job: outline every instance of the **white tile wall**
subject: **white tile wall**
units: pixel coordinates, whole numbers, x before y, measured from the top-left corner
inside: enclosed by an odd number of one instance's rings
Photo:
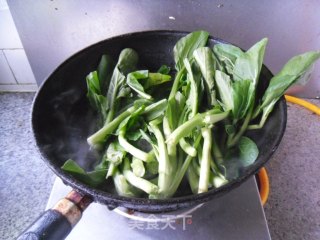
[[[24,50],[22,49],[16,49],[12,50],[3,50],[7,60],[10,66],[16,80],[19,84],[30,84],[35,83],[34,78],[34,76],[30,66],[26,55]]]
[[[5,10],[0,10],[0,48],[6,49],[15,48],[23,48],[23,47],[16,29],[10,12],[9,9],[3,9]]]
[[[0,91],[36,91],[37,87],[35,79],[21,42],[13,20],[9,9],[6,0],[0,0]]]
[[[6,58],[2,50],[0,50],[0,84],[17,84],[17,83],[9,66]]]

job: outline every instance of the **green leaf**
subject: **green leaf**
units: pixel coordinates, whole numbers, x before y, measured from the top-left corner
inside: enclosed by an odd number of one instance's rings
[[[207,47],[203,47],[196,49],[193,53],[193,55],[196,61],[200,68],[202,74],[205,81],[204,82],[207,98],[207,100],[210,106],[218,105],[217,104],[214,79],[215,71],[217,69],[215,57],[211,49]]]
[[[234,125],[232,125],[228,124],[230,125],[225,125],[225,130],[228,135],[230,135],[235,134],[236,130]]]
[[[236,99],[237,109],[235,107],[235,111],[236,121],[240,118],[244,118],[250,106],[254,103],[255,99],[255,93],[259,78],[261,69],[262,67],[265,50],[268,39],[264,38],[249,49],[248,51],[241,55],[236,59],[233,71],[233,80],[238,81],[246,81],[245,83],[235,84],[234,87]],[[245,98],[241,95],[245,92],[246,96]],[[252,82],[250,85],[248,81]]]
[[[254,141],[253,142],[250,138],[242,136],[239,141],[238,145],[240,156],[239,154],[239,158],[243,166],[245,167],[249,166],[253,164],[257,158],[259,154],[259,151],[257,146]]]
[[[134,107],[137,109],[143,106],[145,107],[146,106],[153,104],[153,101],[142,98],[138,98],[140,99],[136,99],[133,103]]]
[[[205,31],[195,31],[182,38],[178,41],[174,47],[173,52],[177,70],[181,70],[184,66],[183,62],[185,58],[190,59],[191,59],[193,55],[193,51],[200,47],[204,47],[208,41],[209,33]]]
[[[190,90],[187,99],[186,104],[190,110],[189,118],[191,118],[197,114],[198,112],[199,102],[201,102],[200,91],[199,91],[201,80],[201,74],[200,69],[197,68],[197,66],[193,61],[191,64],[187,58],[185,59],[184,60],[184,64],[187,71],[187,79],[190,83]]]
[[[245,117],[250,106],[252,97],[250,97],[254,94],[255,88],[251,80],[243,80],[241,81],[237,81],[232,84],[233,92],[232,90],[233,96],[233,105],[234,107],[233,112],[233,116],[235,120],[243,119]]]
[[[162,65],[158,70],[157,72],[163,74],[167,75],[168,74],[170,73],[171,68],[170,67],[166,65]]]
[[[276,76],[282,76],[289,75],[302,76],[320,57],[320,51],[310,51],[296,56],[292,58],[285,64],[281,70]]]
[[[148,76],[148,78],[143,81],[143,86],[146,90],[147,89],[151,87],[159,85],[166,82],[171,81],[171,76],[169,75],[158,73],[149,73]]]
[[[168,100],[167,106],[167,110],[165,114],[165,115],[167,118],[169,123],[170,129],[175,129],[179,122],[180,117],[183,113],[183,110],[185,106],[186,100],[185,96],[179,91],[175,94],[175,97]]]
[[[234,104],[233,95],[234,97],[233,90],[231,80],[229,76],[223,72],[216,70],[215,75],[217,86],[221,100],[221,105],[225,111],[231,110],[232,112],[234,109]]]
[[[285,92],[288,88],[294,84],[299,81],[299,80],[309,69],[314,64],[316,60],[320,58],[320,52],[308,52],[303,54],[296,56],[290,59],[281,70],[281,71],[272,78],[267,89],[264,94],[263,99],[262,97],[263,102],[260,108],[263,108],[275,99],[278,100]]]
[[[138,62],[138,56],[136,52],[132,49],[127,48],[123,50],[122,50],[119,57],[117,64],[113,72],[110,82],[107,94],[107,101],[109,109],[108,116],[107,115],[106,123],[111,122],[117,110],[117,106],[119,105],[119,94],[120,92],[122,97],[124,92],[119,90],[123,88],[124,88],[126,83],[125,80],[125,76],[130,72],[134,71]]]
[[[101,94],[100,82],[99,80],[97,71],[93,71],[88,74],[86,78],[88,91],[90,91],[96,94]]]
[[[87,88],[87,97],[93,109],[99,113],[101,118],[102,122],[104,122],[107,116],[108,107],[107,100],[101,93],[100,84],[98,76],[97,71],[96,71],[89,73],[86,78]]]
[[[138,141],[141,137],[142,136],[140,131],[138,130],[140,129],[136,129],[132,131],[133,130],[131,130],[127,132],[126,133],[126,138],[131,141]]]
[[[309,72],[310,69],[313,65],[320,57],[320,52],[308,52],[294,57],[289,60],[278,74],[275,75],[271,80],[268,87],[265,92],[263,96],[261,105],[255,110],[254,117],[258,116],[263,110],[263,113],[259,125],[254,125],[248,127],[251,129],[257,129],[262,128],[267,119],[269,115],[272,111],[275,104],[285,92],[288,88],[297,83],[303,78],[305,81],[305,74]]]
[[[148,99],[152,99],[151,95],[147,94],[145,91],[145,89],[167,82],[171,80],[171,76],[159,73],[151,73],[150,74],[148,70],[141,70],[133,72],[132,72],[128,74],[126,83],[136,92],[142,97]]]
[[[161,116],[162,115],[164,115],[164,113],[167,107],[167,100],[165,99],[163,99],[146,107],[143,113],[143,115],[146,120],[147,121],[151,121]]]
[[[108,161],[112,162],[116,166],[121,164],[123,160],[126,155],[126,152],[124,148],[122,148],[118,141],[114,140],[114,141],[110,143],[103,157],[103,161]]]
[[[117,133],[118,135],[119,133],[119,131],[123,131],[125,133],[127,131],[138,122],[140,115],[144,112],[145,106],[143,105],[137,109],[129,116],[121,122],[118,128]]]
[[[179,120],[177,126],[181,125],[189,119],[193,117],[198,111],[198,106],[199,108],[197,101],[199,100],[200,102],[200,97],[196,97],[198,96],[198,87],[196,87],[191,86],[196,84],[192,79],[190,86],[190,92],[185,106],[180,106],[181,108],[179,111],[178,115]],[[196,155],[196,150],[188,140],[184,138],[182,138],[179,142],[180,147],[189,155],[194,156]],[[175,111],[176,113],[178,110],[177,111],[178,108],[176,106]],[[193,104],[197,104],[198,105],[193,105]],[[165,136],[168,137],[169,135]]]
[[[257,83],[259,78],[260,72],[263,62],[263,61],[266,45],[268,41],[266,38],[264,38],[253,46],[246,52],[238,57],[235,62],[233,72],[233,79],[236,80],[252,80],[255,87],[257,86]]]
[[[232,75],[233,73],[233,69],[237,58],[244,54],[242,50],[239,48],[230,44],[216,44],[215,46],[214,44],[213,50],[219,61],[222,63],[228,74]]]
[[[120,72],[118,67],[116,67],[113,73],[113,75],[111,79],[107,94],[107,98],[108,106],[110,110],[108,114],[108,122],[109,122],[113,119],[117,106],[116,106],[118,102],[118,95],[121,88],[124,83],[125,85],[125,75]]]
[[[103,96],[105,96],[110,82],[115,65],[114,61],[112,59],[109,55],[106,54],[102,55],[102,56],[97,69],[98,76],[100,87],[100,91]]]
[[[131,72],[135,71],[138,61],[138,55],[136,51],[132,49],[128,48],[126,48],[122,50],[119,56],[118,63],[117,61],[117,66],[120,72],[124,74],[122,75],[126,75]]]
[[[239,177],[241,168],[242,168],[242,164],[240,160],[239,162],[239,149],[237,148],[231,148],[226,152],[224,157],[223,166],[225,170],[225,175],[228,180],[236,179]]]
[[[148,70],[141,70],[133,72],[132,72],[127,75],[127,81],[126,81],[129,86],[142,97],[148,99],[152,99],[152,96],[146,93],[145,92],[144,88],[139,82],[140,79],[144,79],[148,78]]]
[[[157,159],[159,155],[159,148],[158,148],[156,139],[155,139],[147,134],[146,132],[141,129],[140,130],[140,131],[142,138],[148,142],[151,146],[153,150],[154,155],[155,155]],[[152,161],[155,159],[150,160]]]
[[[70,173],[72,175],[77,179],[91,186],[96,187],[102,183],[105,179],[106,173],[107,173],[107,169],[103,169],[91,171],[92,172],[87,172],[82,168],[74,161],[70,159],[64,163],[64,165],[60,168],[66,172]]]
[[[121,98],[126,98],[130,97],[131,92],[131,88],[125,85],[122,85],[119,90],[118,94],[116,98],[118,101]]]

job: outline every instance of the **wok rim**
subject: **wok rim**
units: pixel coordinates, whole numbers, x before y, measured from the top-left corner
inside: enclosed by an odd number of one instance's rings
[[[168,211],[186,207],[190,207],[197,204],[206,202],[227,192],[238,187],[248,179],[259,171],[259,169],[269,161],[273,154],[277,149],[285,132],[287,120],[287,107],[284,95],[279,99],[278,104],[281,111],[280,115],[282,116],[280,130],[273,142],[274,145],[271,151],[266,154],[254,165],[246,169],[245,173],[241,176],[228,182],[227,184],[215,189],[211,189],[207,192],[202,193],[164,199],[156,199],[140,198],[126,197],[106,192],[89,186],[76,179],[72,175],[65,172],[57,165],[53,159],[49,159],[39,145],[38,139],[35,129],[35,110],[39,100],[39,96],[54,74],[66,64],[85,52],[91,48],[97,47],[105,42],[118,39],[148,34],[172,34],[185,35],[191,32],[186,31],[170,30],[152,30],[150,31],[142,31],[123,34],[111,37],[92,44],[76,52],[59,64],[45,79],[41,84],[32,102],[31,121],[32,134],[37,149],[42,159],[57,176],[62,179],[63,183],[84,194],[91,196],[95,202],[98,202],[106,205],[110,208],[114,208],[121,206],[133,209],[148,209],[152,210],[161,208],[164,211]],[[236,45],[225,40],[210,35],[209,39],[219,42]],[[263,65],[270,76],[273,76],[272,72],[264,65]]]

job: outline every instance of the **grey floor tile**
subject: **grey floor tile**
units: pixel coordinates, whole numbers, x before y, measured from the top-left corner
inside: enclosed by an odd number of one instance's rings
[[[54,175],[41,159],[34,145],[30,124],[30,115],[31,105],[34,93],[9,93],[0,95],[0,184],[0,239],[13,239],[33,221],[45,207],[54,179]]]

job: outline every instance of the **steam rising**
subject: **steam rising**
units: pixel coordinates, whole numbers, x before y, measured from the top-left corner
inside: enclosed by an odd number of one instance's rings
[[[43,125],[45,125],[44,132],[42,129],[41,136],[45,143],[42,147],[47,155],[48,154],[50,158],[57,160],[62,164],[69,159],[73,159],[86,170],[92,170],[99,160],[100,159],[100,155],[96,150],[90,149],[86,139],[90,135],[97,130],[98,117],[91,109],[89,105],[85,94],[78,89],[70,89],[56,96],[52,99],[49,102],[48,110],[41,120]]]

